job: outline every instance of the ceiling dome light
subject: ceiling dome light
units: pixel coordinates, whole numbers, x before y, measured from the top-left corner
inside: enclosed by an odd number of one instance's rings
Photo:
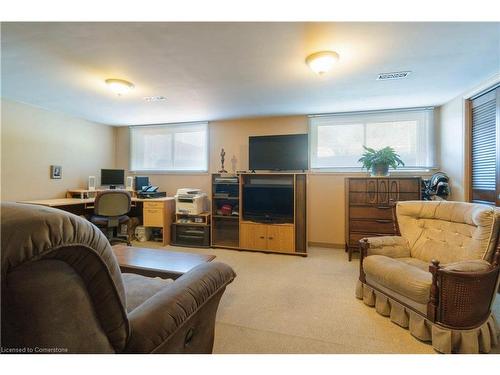
[[[312,71],[320,75],[325,73],[332,69],[333,65],[338,61],[339,57],[338,53],[331,51],[320,51],[322,52],[317,52],[310,55],[306,58],[306,63]]]
[[[107,84],[110,89],[111,90],[118,95],[122,95],[127,93],[133,89],[135,87],[132,83],[125,80],[119,79],[106,79],[105,83]]]

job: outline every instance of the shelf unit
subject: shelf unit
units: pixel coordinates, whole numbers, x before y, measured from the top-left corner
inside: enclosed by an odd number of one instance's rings
[[[210,218],[211,216],[210,212],[203,212],[199,214],[192,214],[176,213],[175,216],[175,223],[178,224],[201,225],[210,225]]]
[[[236,175],[228,175],[214,174],[212,177],[212,192],[211,196],[212,202],[212,247],[220,247],[239,248],[239,223],[240,183],[240,176]],[[231,206],[231,214],[223,214],[222,208],[225,205]],[[226,181],[219,181],[222,177]]]
[[[176,213],[175,218],[175,223],[172,224],[172,244],[177,246],[198,247],[210,247],[211,216],[210,212],[205,212],[198,214],[186,214]]]
[[[242,250],[307,256],[306,209],[307,174],[303,173],[245,173],[236,175],[222,174],[212,174],[212,210],[211,243],[212,247],[228,248]],[[289,184],[293,190],[293,221],[289,223],[278,224],[272,223],[261,223],[243,219],[244,184],[252,183],[252,179],[277,180],[281,179]],[[227,214],[231,210],[231,215]],[[226,205],[225,209],[221,208]]]

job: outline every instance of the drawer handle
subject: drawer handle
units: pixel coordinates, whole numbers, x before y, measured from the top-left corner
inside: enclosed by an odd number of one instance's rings
[[[188,234],[192,234],[196,235],[196,234],[200,235],[204,235],[204,232],[203,231],[195,230],[187,230],[184,232]]]
[[[392,220],[386,219],[388,220],[380,219],[376,219],[378,220],[374,220],[378,223],[392,223]]]
[[[179,238],[190,239],[202,239],[203,237],[192,235],[181,234],[180,233]]]
[[[264,239],[265,237],[264,236],[260,236],[260,239]]]
[[[270,237],[267,238],[271,240],[275,237],[270,236]]]
[[[393,207],[387,206],[377,206],[377,209],[390,209]]]

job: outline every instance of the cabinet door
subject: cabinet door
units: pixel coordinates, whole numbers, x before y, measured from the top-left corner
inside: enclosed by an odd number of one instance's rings
[[[377,204],[377,192],[378,188],[377,183],[377,179],[372,178],[362,179],[358,178],[349,179],[348,188],[349,198],[349,203],[355,205]]]
[[[294,231],[292,225],[267,225],[267,248],[268,250],[288,252],[294,252]]]
[[[368,179],[366,185],[366,203],[371,204],[376,204],[377,202],[377,194],[378,188],[376,179]]]
[[[164,210],[161,208],[149,208],[145,206],[144,205],[143,214],[143,225],[147,227],[163,227],[164,223],[163,217],[164,215]]]
[[[387,179],[380,179],[379,178],[378,183],[377,198],[378,196],[377,203],[380,204],[388,204],[389,202],[389,180]]]
[[[240,247],[247,249],[252,249],[265,250],[267,246],[267,225],[263,224],[249,223],[241,223],[240,232]]]
[[[400,200],[399,194],[400,192],[400,181],[395,179],[391,179],[389,182],[389,199],[392,201],[396,202]]]
[[[412,200],[416,200],[420,199],[420,178],[395,178],[389,180],[389,200],[393,202],[402,201]]]
[[[416,200],[420,199],[420,178],[399,178],[397,179],[389,179],[389,197],[390,201]]]

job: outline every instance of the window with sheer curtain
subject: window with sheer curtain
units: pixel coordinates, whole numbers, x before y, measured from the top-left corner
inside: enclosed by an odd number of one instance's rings
[[[386,111],[360,112],[354,113],[310,116],[309,120],[310,130],[310,160],[312,169],[328,171],[355,171],[360,170],[361,166],[358,160],[364,152],[363,146],[379,149],[388,146],[392,146],[406,164],[402,170],[427,170],[435,167],[434,115],[433,109],[417,109]]]
[[[208,169],[208,123],[205,122],[201,123],[166,124],[162,125],[134,126],[130,127],[130,163],[132,171],[186,172],[206,172]]]

